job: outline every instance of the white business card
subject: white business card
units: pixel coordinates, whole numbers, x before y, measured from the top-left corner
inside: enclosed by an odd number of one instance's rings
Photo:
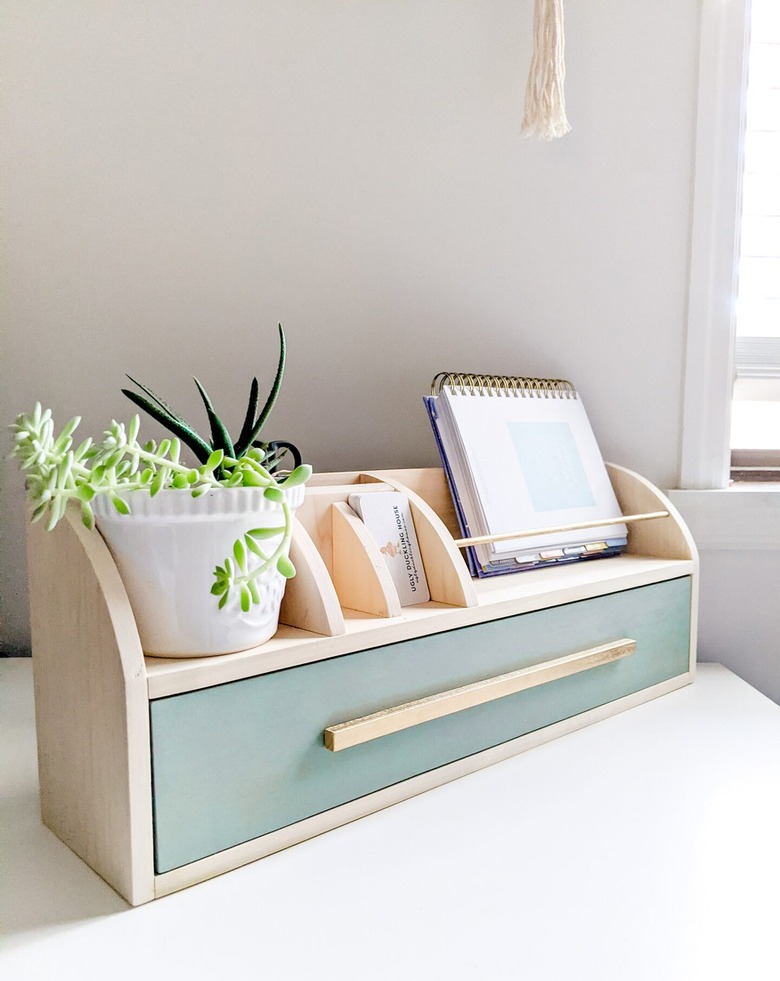
[[[427,602],[430,597],[409,502],[404,494],[394,491],[382,492],[356,493],[349,496],[349,505],[362,519],[371,537],[380,549],[397,590],[401,606],[407,606]]]

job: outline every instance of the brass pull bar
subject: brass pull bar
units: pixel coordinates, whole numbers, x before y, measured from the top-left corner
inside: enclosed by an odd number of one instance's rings
[[[624,638],[613,642],[571,654],[477,682],[385,709],[375,713],[329,727],[324,730],[325,748],[335,752],[432,720],[560,679],[630,655],[636,649],[636,641]]]

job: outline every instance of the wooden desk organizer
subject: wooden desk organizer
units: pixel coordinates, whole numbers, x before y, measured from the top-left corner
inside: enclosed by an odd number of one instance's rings
[[[453,540],[459,532],[441,469],[314,475],[297,520],[292,553],[299,574],[288,584],[278,634],[266,644],[242,653],[205,658],[144,658],[128,598],[103,540],[70,515],[51,533],[30,527],[29,556],[41,806],[43,822],[132,904],[140,904],[233,868],[686,684],[693,680],[698,562],[691,536],[671,504],[644,479],[619,467],[608,468],[624,514],[668,509],[670,517],[630,525],[628,551],[622,556],[473,581]],[[402,609],[380,553],[345,502],[358,483],[362,490],[396,488],[409,494],[431,597],[428,603]]]

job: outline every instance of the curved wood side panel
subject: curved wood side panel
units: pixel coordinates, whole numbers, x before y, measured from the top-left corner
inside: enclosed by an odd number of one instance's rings
[[[134,906],[154,898],[150,751],[147,682],[141,645],[127,596],[109,551],[99,534],[83,527],[77,513],[69,513],[51,533],[38,525],[30,526],[28,537],[29,582],[42,818],[45,824]]]
[[[698,560],[698,553],[692,537],[679,513],[664,494],[641,475],[622,467],[608,463],[607,469],[622,511],[627,514],[657,511],[663,509],[669,511],[671,517],[637,523],[630,526],[627,552],[665,558]]]
[[[693,563],[690,636],[690,654],[689,669],[692,677],[695,671],[697,655],[699,578],[699,562],[698,551],[692,535],[677,509],[662,492],[641,475],[620,466],[607,463],[607,469],[622,510],[627,512],[637,509],[655,510],[660,507],[669,511],[669,518],[643,522],[630,526],[627,552],[676,559],[688,559]]]
[[[336,592],[343,607],[383,618],[401,616],[401,607],[397,591],[379,548],[368,533],[363,522],[347,504],[336,502],[331,505],[332,523],[333,579]]]
[[[472,607],[478,605],[477,595],[466,564],[445,524],[429,504],[407,485],[383,472],[367,472],[361,475],[361,479],[374,480],[386,483],[407,496],[411,504],[414,523],[432,601],[460,607]]]
[[[296,627],[327,636],[338,636],[345,633],[345,622],[337,594],[325,564],[312,539],[302,524],[296,519],[293,530],[290,552],[290,557],[296,569],[296,576],[287,583],[280,612],[280,623]]]

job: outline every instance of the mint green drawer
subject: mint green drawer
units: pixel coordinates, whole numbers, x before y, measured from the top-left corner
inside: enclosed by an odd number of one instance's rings
[[[686,577],[536,612],[454,630],[151,702],[151,722],[156,872],[165,872],[280,828],[408,778],[481,751],[688,671],[691,586]],[[632,656],[336,752],[324,748],[323,729],[396,705],[625,637],[633,638],[638,644]]]

